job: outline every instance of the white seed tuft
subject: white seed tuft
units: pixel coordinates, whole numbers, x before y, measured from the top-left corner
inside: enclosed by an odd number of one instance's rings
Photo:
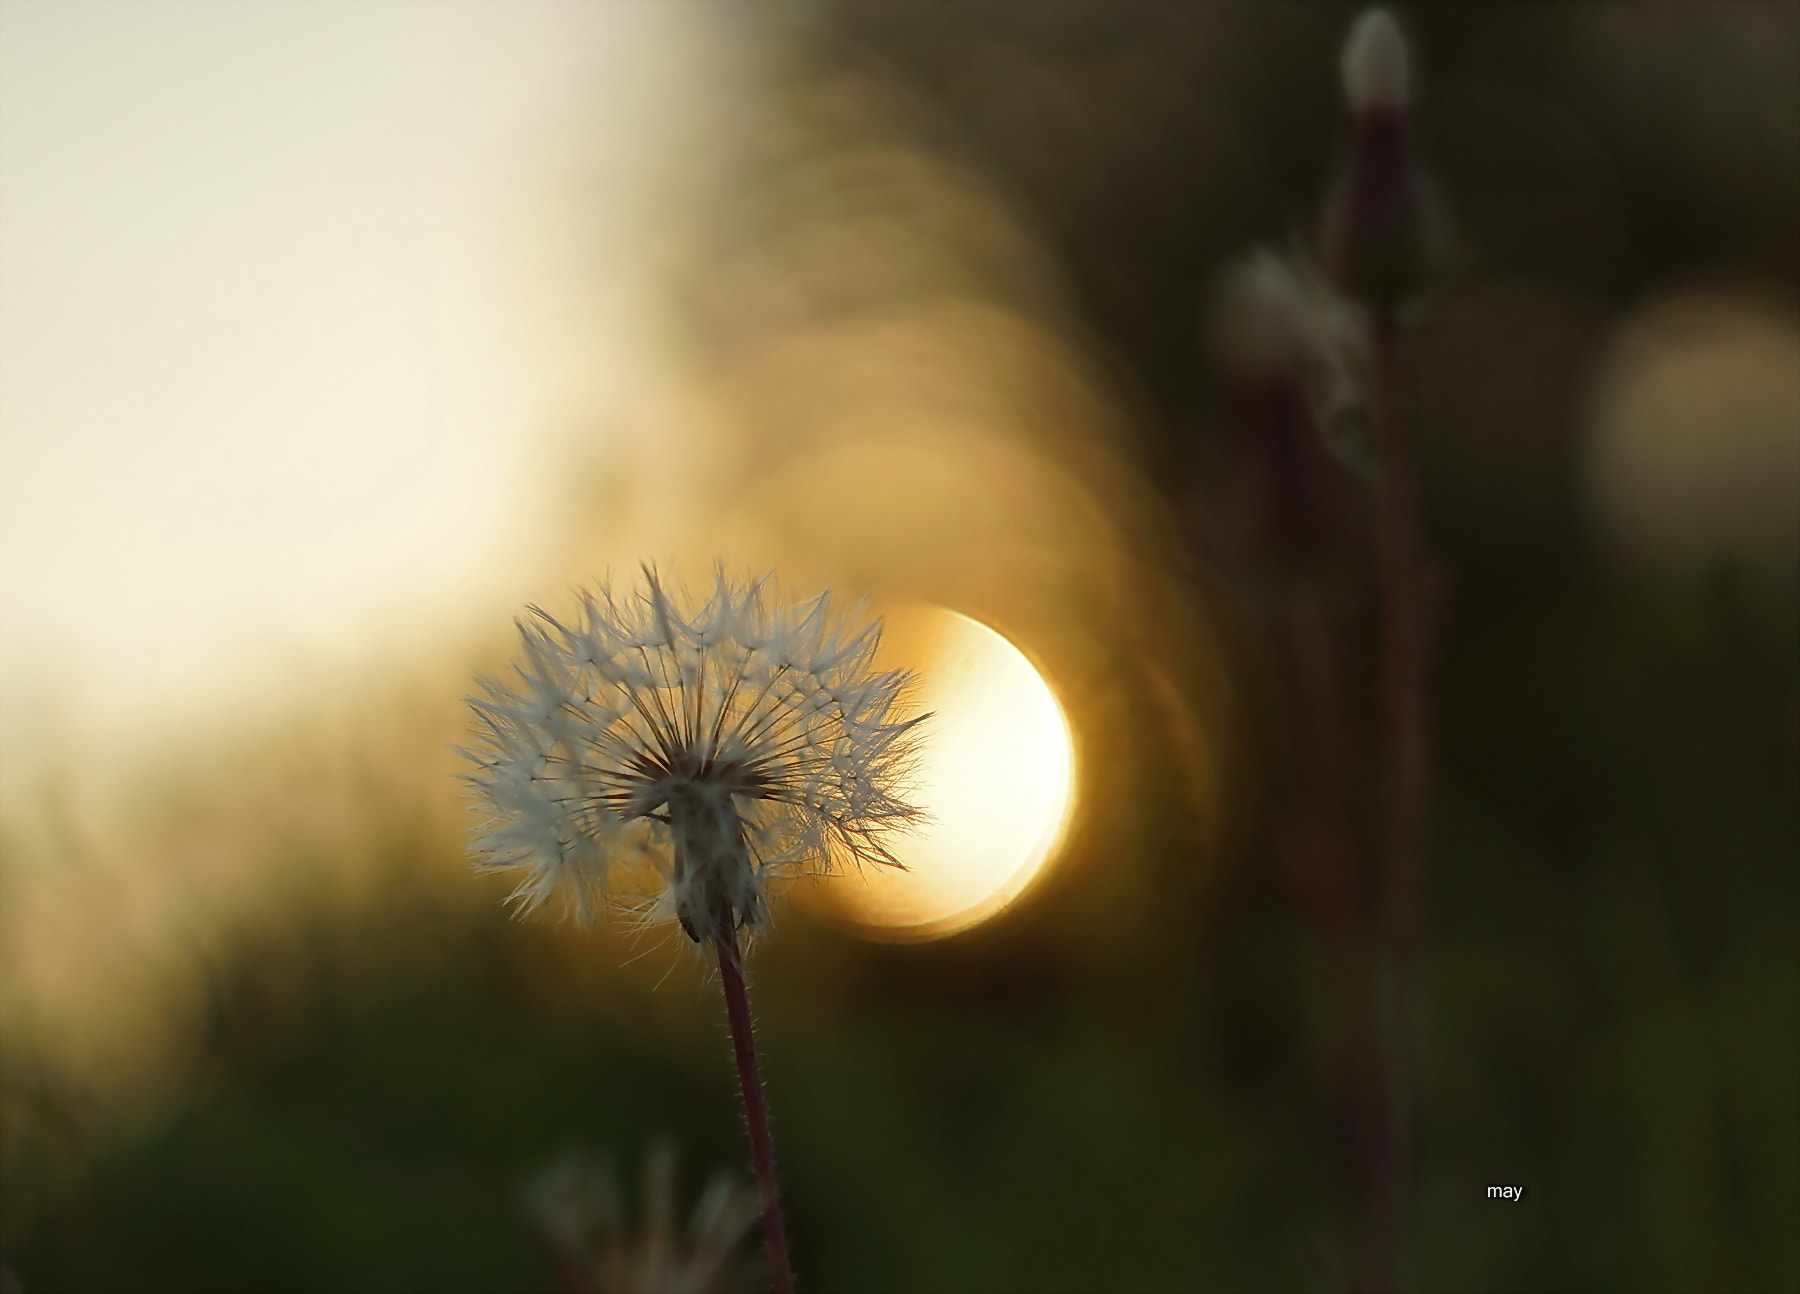
[[[583,616],[568,626],[537,607],[519,625],[524,652],[513,685],[483,680],[483,696],[469,698],[476,717],[476,747],[463,752],[478,768],[466,778],[487,818],[474,844],[479,866],[523,872],[512,896],[528,911],[558,892],[585,919],[622,862],[648,860],[661,876],[661,892],[646,910],[677,919],[693,940],[715,942],[767,923],[765,885],[770,878],[864,862],[899,865],[883,839],[888,831],[916,826],[924,814],[902,798],[911,775],[921,717],[900,718],[914,681],[910,672],[874,670],[880,622],[853,629],[825,593],[799,606],[782,602],[767,578],[736,584],[722,575],[704,606],[686,613],[651,570],[643,586],[620,598],[607,587],[583,597]]]
[[[1232,266],[1221,281],[1213,308],[1212,327],[1214,352],[1224,374],[1238,383],[1293,382],[1304,394],[1328,450],[1351,467],[1366,471],[1368,454],[1361,442],[1372,385],[1372,356],[1368,317],[1361,308],[1335,291],[1324,274],[1307,260],[1260,249]]]

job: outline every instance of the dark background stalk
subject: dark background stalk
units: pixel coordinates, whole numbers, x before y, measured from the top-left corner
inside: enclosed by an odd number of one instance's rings
[[[1420,550],[1415,459],[1404,410],[1402,335],[1393,309],[1382,309],[1375,320],[1376,393],[1381,471],[1377,497],[1377,559],[1382,631],[1382,708],[1386,804],[1380,928],[1384,967],[1384,1043],[1385,1133],[1381,1150],[1381,1209],[1391,1263],[1382,1284],[1397,1288],[1403,1284],[1403,1255],[1413,1209],[1417,1143],[1418,967],[1423,905],[1425,814],[1428,751],[1426,676],[1430,611],[1428,582]]]

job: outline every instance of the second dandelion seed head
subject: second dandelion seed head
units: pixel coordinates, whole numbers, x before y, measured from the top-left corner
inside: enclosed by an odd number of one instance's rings
[[[768,578],[736,583],[720,573],[710,597],[692,610],[648,569],[639,585],[621,596],[607,586],[582,598],[582,615],[568,625],[536,607],[520,625],[524,654],[510,683],[489,681],[472,701],[478,727],[470,782],[487,820],[475,843],[480,865],[522,872],[514,897],[529,910],[560,892],[583,917],[611,889],[616,868],[635,859],[649,862],[661,879],[648,915],[675,919],[696,943],[719,943],[767,923],[766,884],[777,877],[859,863],[897,865],[886,837],[918,824],[923,815],[907,798],[922,716],[906,715],[913,675],[874,668],[881,626],[841,615],[827,593],[800,604],[784,600]]]

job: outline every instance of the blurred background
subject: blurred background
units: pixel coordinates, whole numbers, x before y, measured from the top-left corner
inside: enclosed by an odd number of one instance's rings
[[[0,20],[0,1260],[19,1290],[547,1290],[556,1279],[527,1186],[572,1149],[613,1160],[630,1200],[653,1145],[676,1146],[685,1207],[716,1170],[749,1177],[717,989],[676,936],[508,917],[505,881],[471,874],[456,758],[474,674],[505,668],[516,612],[650,560],[700,586],[713,563],[868,598],[942,719],[923,778],[939,829],[906,847],[912,873],[802,886],[749,962],[798,1271],[816,1290],[1035,1291],[1340,1288],[1358,1203],[1334,1166],[1332,930],[1282,861],[1281,677],[1269,660],[1267,574],[1213,542],[1231,512],[1232,406],[1209,340],[1220,282],[1248,252],[1309,239],[1346,134],[1336,59],[1355,8],[1323,3],[215,4],[6,0]],[[1415,1284],[1422,1290],[1794,1290],[1800,1279],[1800,389],[1800,5],[1702,3],[1403,6],[1417,59],[1417,135],[1454,230],[1446,273],[1411,325],[1410,384],[1440,588]]]

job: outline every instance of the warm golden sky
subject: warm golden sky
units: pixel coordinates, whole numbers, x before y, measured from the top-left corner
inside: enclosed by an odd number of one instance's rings
[[[936,225],[906,206],[871,224],[841,166],[895,158],[927,216],[972,183],[878,139],[815,140],[817,182],[793,194],[773,246],[741,233],[705,194],[739,156],[724,141],[768,95],[727,6],[638,3],[7,3],[0,11],[0,812],[36,832],[11,862],[30,880],[30,931],[13,930],[24,999],[58,1017],[156,1017],[120,986],[179,980],[191,932],[280,887],[283,830],[357,832],[363,821],[331,800],[338,778],[361,804],[367,754],[432,804],[451,798],[447,747],[471,655],[498,647],[520,607],[634,562],[780,564],[801,592],[843,580],[916,623],[904,664],[926,672],[925,703],[939,711],[923,780],[938,829],[901,847],[915,870],[835,907],[859,927],[924,937],[972,926],[1022,894],[1067,827],[1075,794],[1071,725],[1039,667],[1093,655],[1061,601],[1075,570],[1110,590],[1119,554],[1083,485],[1028,446],[1035,436],[1105,418],[1077,356],[1047,331],[980,298],[952,256],[962,238],[986,256],[995,204],[963,194]],[[737,348],[697,359],[671,344],[668,251],[698,230],[720,234],[726,252],[693,254],[701,296],[751,319]],[[329,679],[401,680],[433,670],[425,733],[382,735],[380,709],[340,733]],[[163,838],[105,793],[148,781],[210,807]],[[215,738],[229,751],[259,741],[257,764],[307,769],[273,819],[238,757],[186,758]],[[872,277],[885,293],[855,327],[781,308]],[[68,869],[59,791],[72,778],[76,834],[100,862]],[[776,445],[796,408],[818,417],[823,445]],[[443,875],[464,884],[463,860],[448,853]],[[1044,641],[1007,641],[1022,623]]]
[[[203,700],[231,704],[266,691],[297,665],[415,643],[539,540],[530,521],[557,476],[547,438],[610,397],[612,375],[630,363],[636,236],[658,177],[710,82],[698,8],[652,4],[9,3],[0,7],[0,710],[15,758],[38,729],[165,716]]]

